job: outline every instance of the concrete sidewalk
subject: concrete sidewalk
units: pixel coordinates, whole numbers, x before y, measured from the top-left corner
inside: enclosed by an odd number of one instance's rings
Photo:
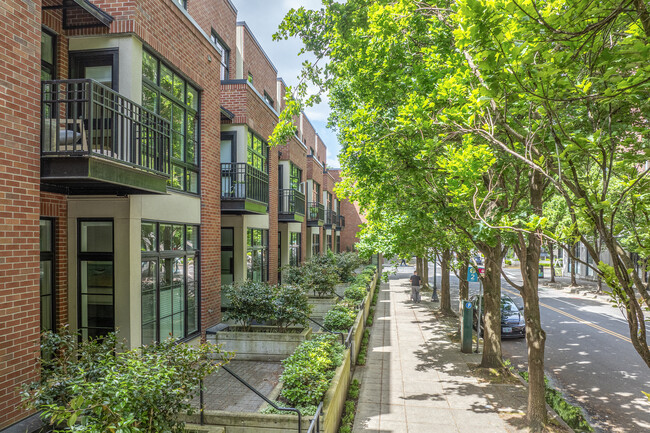
[[[353,432],[466,433],[526,432],[523,421],[527,391],[522,385],[499,385],[483,383],[470,375],[468,363],[480,363],[481,354],[461,354],[458,344],[451,343],[448,336],[456,330],[456,321],[436,319],[437,304],[429,302],[430,296],[423,292],[423,303],[415,304],[409,300],[410,288],[408,280],[412,267],[404,267],[387,283],[382,284],[369,346],[366,367],[358,367],[354,375],[362,384]]]

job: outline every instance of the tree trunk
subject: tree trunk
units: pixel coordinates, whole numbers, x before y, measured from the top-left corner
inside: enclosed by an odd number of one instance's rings
[[[554,252],[554,245],[551,243],[549,243],[550,265],[550,273],[551,277],[549,282],[554,283],[556,282],[555,277],[555,272],[554,259],[555,261]]]
[[[451,303],[450,288],[449,263],[451,259],[451,252],[448,248],[442,251],[441,258],[441,280],[440,303],[440,311],[445,314],[453,314]]]
[[[416,263],[415,270],[419,276],[422,276],[422,271],[421,258],[418,256],[416,256]]]
[[[428,282],[429,280],[429,268],[428,270],[429,265],[427,257],[426,256],[422,259],[423,261],[422,269],[423,275],[422,273],[423,289],[424,287],[428,288],[429,286]]]
[[[462,300],[469,299],[469,283],[467,279],[467,274],[469,266],[469,255],[465,253],[459,253],[459,259],[460,263],[459,270],[459,294],[461,309],[462,313]]]
[[[575,250],[572,246],[568,246],[567,250],[572,252],[569,254],[568,252],[567,256],[570,256],[571,263],[570,264],[571,286],[577,286],[576,277],[576,262],[574,258],[572,257]]]
[[[496,245],[492,246],[482,243],[479,244],[479,248],[485,257],[485,272],[481,279],[484,289],[484,298],[483,307],[484,311],[483,336],[484,341],[482,359],[480,366],[486,368],[501,368],[503,364],[501,344],[501,315],[500,311],[501,283],[501,271],[503,258],[504,254],[500,238],[498,238]]]
[[[547,421],[547,414],[545,396],[544,367],[544,356],[546,335],[541,326],[541,320],[538,287],[538,273],[541,251],[541,231],[525,235],[519,232],[518,237],[519,242],[515,250],[520,260],[520,268],[523,284],[521,288],[521,294],[524,304],[524,313],[526,325],[526,334],[528,354],[528,369],[529,379],[527,415],[530,432],[542,432]],[[542,199],[543,191],[542,182],[538,173],[533,171],[530,183],[530,200],[532,208],[537,216],[542,217]]]

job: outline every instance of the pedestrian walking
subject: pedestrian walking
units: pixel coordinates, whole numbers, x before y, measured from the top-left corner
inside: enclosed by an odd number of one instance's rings
[[[410,278],[411,286],[411,297],[412,301],[416,303],[420,303],[421,300],[420,295],[420,288],[421,280],[420,275],[419,277],[416,270]]]
[[[407,264],[404,258],[402,258],[401,261],[400,266],[407,266]]]

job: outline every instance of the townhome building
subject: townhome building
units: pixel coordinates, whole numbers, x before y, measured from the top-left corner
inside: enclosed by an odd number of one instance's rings
[[[296,134],[283,146],[271,149],[267,143],[284,105],[286,86],[246,22],[237,22],[237,10],[229,0],[143,0],[125,3],[111,0],[8,0],[0,5],[0,209],[0,431],[28,431],[34,417],[20,406],[19,386],[38,379],[40,333],[66,326],[84,338],[95,338],[116,330],[130,348],[171,338],[187,343],[204,337],[206,329],[222,321],[221,286],[248,279],[273,283],[281,281],[281,266],[296,266],[315,254],[337,249],[338,204],[332,189],[331,175],[324,173],[327,149],[304,113],[296,120]]]

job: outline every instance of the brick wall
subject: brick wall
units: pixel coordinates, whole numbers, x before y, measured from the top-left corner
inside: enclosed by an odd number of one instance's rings
[[[235,79],[236,51],[236,26],[237,12],[228,0],[192,0],[188,2],[188,11],[204,31],[210,36],[213,28],[230,50],[229,69],[230,70],[229,79]]]
[[[40,91],[40,32],[41,10],[40,1],[10,1],[0,3],[0,105],[0,430],[27,415],[19,406],[20,398],[17,391],[17,387],[38,377],[37,361],[40,325],[39,320],[39,203],[40,149],[39,145]]]
[[[320,136],[316,135],[316,154],[317,158],[325,168],[326,165],[327,157],[327,149],[324,143],[320,137]]]
[[[339,199],[340,212],[345,218],[346,224],[341,231],[341,251],[354,250],[354,246],[359,240],[358,235],[361,224],[366,222],[365,217],[361,214],[359,206],[357,202],[351,203],[348,199]],[[341,182],[341,172],[337,169],[333,169],[329,171],[336,183]]]
[[[262,49],[256,42],[254,37],[247,26],[241,26],[243,29],[243,45],[242,49],[243,63],[243,78],[247,79],[249,72],[253,75],[253,85],[262,96],[265,92],[272,98],[276,98],[277,90],[277,72],[265,55]]]

